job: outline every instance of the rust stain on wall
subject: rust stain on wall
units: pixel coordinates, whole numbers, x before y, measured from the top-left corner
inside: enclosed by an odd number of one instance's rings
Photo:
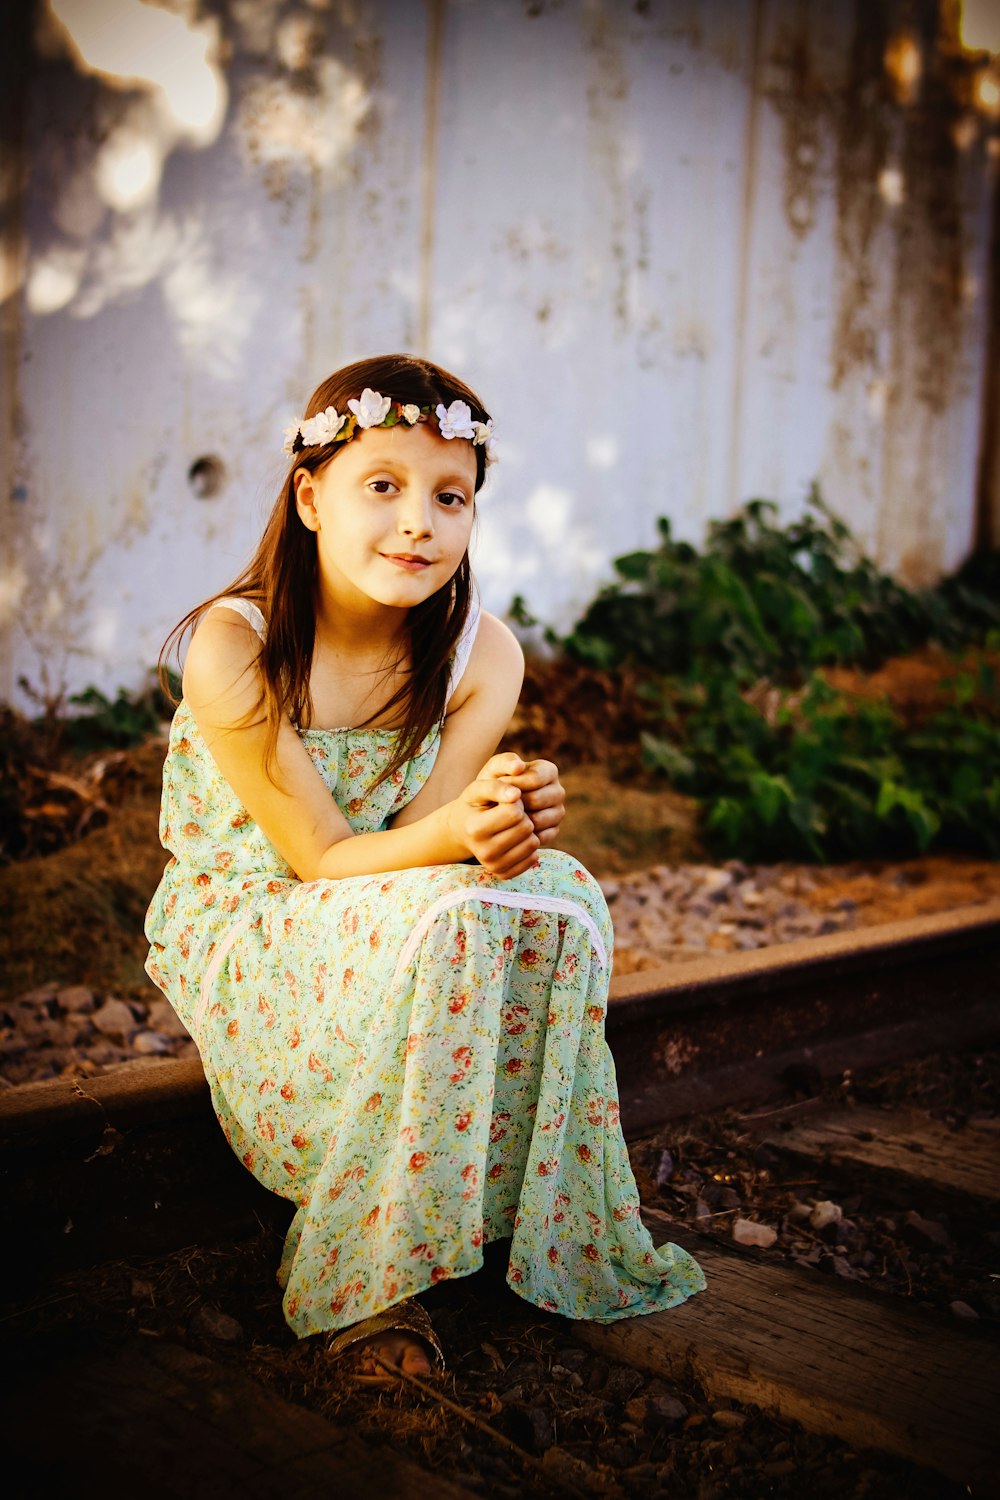
[[[802,11],[793,26],[779,30],[766,63],[767,82],[762,91],[781,119],[785,168],[784,207],[787,222],[797,238],[803,239],[815,225],[817,197],[821,187],[817,177],[822,148],[822,135],[828,124],[831,112],[831,85],[818,63],[810,30],[808,11]]]

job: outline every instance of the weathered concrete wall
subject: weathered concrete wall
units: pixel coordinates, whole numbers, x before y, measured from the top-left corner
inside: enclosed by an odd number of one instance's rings
[[[690,539],[754,494],[797,512],[813,479],[879,560],[910,581],[925,582],[958,564],[972,543],[983,432],[990,231],[996,158],[983,63],[960,49],[951,0],[426,0],[222,0],[178,3],[147,67],[73,57],[63,28],[41,2],[26,73],[9,60],[5,97],[4,382],[0,442],[7,492],[0,570],[4,663],[0,697],[16,696],[19,675],[44,692],[138,683],[175,618],[233,574],[252,546],[281,469],[281,430],[319,378],[345,360],[397,348],[426,352],[477,385],[495,414],[504,458],[483,499],[477,569],[488,605],[502,611],[518,591],[545,620],[568,626],[621,551],[651,542],[659,513]],[[80,5],[117,40],[150,9],[133,0],[50,0],[86,53]],[[199,45],[158,88],[127,73],[156,71],[184,32]]]

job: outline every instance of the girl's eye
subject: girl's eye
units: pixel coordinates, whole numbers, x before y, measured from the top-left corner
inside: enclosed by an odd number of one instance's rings
[[[443,492],[438,495],[438,500],[448,508],[462,508],[466,503],[466,497],[459,492]]]
[[[384,495],[390,493],[394,488],[393,482],[386,480],[376,480],[371,482],[370,486],[377,494]]]

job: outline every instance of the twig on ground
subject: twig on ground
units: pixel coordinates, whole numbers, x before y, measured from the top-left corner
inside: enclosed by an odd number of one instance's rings
[[[433,1385],[389,1362],[373,1352],[371,1356],[373,1362],[388,1373],[413,1386],[454,1413],[464,1421],[480,1430],[504,1447],[515,1453],[522,1463],[542,1474],[548,1482],[567,1493],[578,1497],[578,1490],[561,1481],[552,1471],[526,1450],[483,1419],[446,1395]]]

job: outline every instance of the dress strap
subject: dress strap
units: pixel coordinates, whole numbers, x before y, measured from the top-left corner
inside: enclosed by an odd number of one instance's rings
[[[466,669],[474,644],[480,619],[481,609],[478,597],[473,594],[465,624],[454,651],[446,701],[450,700]]]
[[[266,637],[266,623],[263,615],[259,607],[250,601],[242,598],[226,596],[217,600],[211,605],[209,609],[224,608],[232,610],[240,614],[251,626],[263,642]]]

